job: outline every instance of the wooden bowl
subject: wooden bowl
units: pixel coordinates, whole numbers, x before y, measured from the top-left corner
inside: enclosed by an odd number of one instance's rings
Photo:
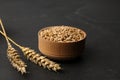
[[[41,53],[46,56],[52,59],[57,60],[70,60],[74,58],[79,57],[82,53],[85,47],[86,34],[83,30],[79,29],[81,30],[83,35],[84,35],[84,38],[82,40],[74,42],[66,42],[68,43],[64,42],[56,42],[47,40],[41,37],[40,34],[41,31],[48,28],[52,28],[51,27],[47,27],[42,29],[38,32],[38,47]],[[54,27],[53,25],[52,27]]]

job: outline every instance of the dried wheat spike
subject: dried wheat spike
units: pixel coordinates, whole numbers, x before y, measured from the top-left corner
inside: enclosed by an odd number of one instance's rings
[[[43,66],[44,68],[48,68],[50,70],[56,71],[61,70],[61,69],[60,65],[50,60],[45,57],[40,55],[40,54],[37,53],[33,50],[27,47],[21,47],[22,50],[24,54],[27,58],[28,59],[33,62],[39,65],[39,66]]]
[[[43,56],[42,56],[39,54],[38,54],[33,50],[27,47],[24,47],[18,44],[10,38],[8,37],[7,37],[11,42],[22,50],[24,54],[27,58],[28,59],[33,62],[39,65],[39,66],[43,66],[44,68],[48,68],[50,70],[56,71],[61,70],[61,69],[60,65],[48,59]],[[4,37],[5,35],[1,30],[0,32]]]
[[[7,56],[13,67],[15,68],[23,74],[26,73],[26,69],[27,65],[20,59],[20,57],[17,52],[12,46],[8,46],[7,52]]]
[[[4,35],[5,38],[7,42],[8,46],[7,52],[7,56],[13,67],[15,68],[23,74],[24,73],[26,73],[26,67],[27,67],[24,62],[20,59],[20,57],[17,52],[12,46],[9,41],[7,37],[6,31],[5,31],[1,18],[0,20],[0,24],[3,31],[4,32],[0,31],[0,32],[3,36]]]

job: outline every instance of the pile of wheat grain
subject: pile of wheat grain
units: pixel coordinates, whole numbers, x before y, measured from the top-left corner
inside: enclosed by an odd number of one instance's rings
[[[80,30],[80,29],[68,26],[53,26],[55,27],[51,27],[41,30],[40,35],[41,37],[47,40],[57,42],[73,42],[82,40],[84,37],[82,30]]]

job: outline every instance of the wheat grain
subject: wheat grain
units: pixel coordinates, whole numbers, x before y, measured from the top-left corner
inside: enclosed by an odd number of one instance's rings
[[[57,42],[67,42],[65,43],[69,42],[73,42],[82,40],[84,37],[84,36],[81,29],[75,28],[76,27],[64,26],[55,26],[53,27],[49,27],[45,29],[41,30],[40,35],[41,37],[47,40]]]

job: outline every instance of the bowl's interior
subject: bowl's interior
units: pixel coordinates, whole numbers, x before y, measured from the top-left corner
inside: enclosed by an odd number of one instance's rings
[[[86,38],[86,34],[85,31],[84,31],[81,29],[69,26],[49,26],[51,27],[47,27],[42,29],[38,32],[38,35],[39,37],[48,41],[60,43],[71,43],[81,41],[85,39]]]

